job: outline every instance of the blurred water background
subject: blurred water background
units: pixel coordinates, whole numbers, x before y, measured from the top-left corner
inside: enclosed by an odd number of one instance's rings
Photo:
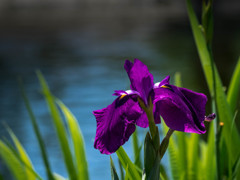
[[[186,11],[185,1],[143,0],[139,1],[131,0],[127,1],[103,0],[99,1],[89,0],[82,1],[74,0],[69,1],[61,0],[48,1],[18,0],[1,0],[0,5],[0,137],[9,137],[2,123],[6,122],[16,134],[28,153],[37,171],[41,176],[46,177],[37,142],[25,107],[18,88],[17,77],[22,77],[29,98],[46,144],[52,169],[63,176],[67,176],[56,135],[44,100],[41,94],[39,84],[35,72],[38,69],[42,71],[54,95],[61,99],[70,109],[79,121],[85,140],[89,170],[91,179],[110,179],[109,157],[101,154],[93,148],[96,127],[96,123],[92,111],[107,106],[115,99],[111,95],[114,90],[129,89],[129,81],[123,66],[124,60],[137,58],[144,62],[153,74],[156,82],[160,81],[167,75],[173,76],[175,72],[181,72],[184,87],[208,94],[207,87],[196,51]],[[233,0],[229,3],[220,0],[215,3],[215,34],[213,48],[215,57],[224,85],[228,85],[229,81],[240,51],[240,4],[237,0]],[[0,171],[7,179],[11,179],[8,170],[0,163]],[[131,140],[123,146],[132,158]],[[142,141],[146,131],[140,130],[140,138]],[[195,6],[200,13],[200,2],[196,1]],[[112,155],[116,163],[116,155]],[[167,165],[165,157],[163,164]]]

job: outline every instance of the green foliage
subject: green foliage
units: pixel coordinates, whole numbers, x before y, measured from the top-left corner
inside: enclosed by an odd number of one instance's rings
[[[177,146],[176,143],[177,145],[175,138],[175,134],[174,137],[170,138],[168,147],[169,163],[170,165],[172,178],[175,180],[180,179],[179,170],[179,166],[178,162],[179,163],[177,154],[178,150]],[[163,132],[166,134],[168,132],[168,128],[162,119],[161,122],[163,128]]]
[[[240,147],[240,141],[239,134],[237,130],[236,125],[232,126],[234,128],[231,128],[231,126],[233,118],[233,114],[227,101],[220,77],[216,67],[214,63],[212,66],[210,53],[208,50],[206,42],[203,34],[200,28],[199,29],[199,24],[196,17],[191,4],[191,0],[187,0],[187,5],[189,17],[192,29],[197,48],[200,58],[205,75],[211,95],[212,94],[214,93],[214,83],[215,85],[215,98],[217,106],[217,110],[220,121],[224,122],[223,135],[222,137],[225,139],[228,148],[231,153],[231,162],[233,162],[237,157],[240,152],[239,145]],[[228,133],[231,132],[230,134]]]
[[[127,164],[126,170],[126,174],[124,180],[130,180],[130,177],[128,169],[128,165]]]
[[[48,158],[45,147],[42,137],[40,133],[40,131],[38,127],[37,122],[31,107],[29,101],[27,97],[21,80],[19,80],[19,83],[21,91],[22,96],[26,107],[29,115],[30,117],[31,122],[33,126],[34,132],[37,138],[39,146],[41,151],[41,155],[45,166],[44,166],[49,180],[53,180],[54,179],[50,166]]]
[[[55,100],[48,88],[47,84],[40,72],[38,72],[38,76],[43,90],[44,96],[48,104],[55,128],[56,128],[65,161],[65,164],[68,170],[70,179],[77,179],[88,180],[88,169],[86,157],[83,137],[80,128],[76,119],[66,106],[58,99],[57,102],[65,117],[68,127],[67,129],[65,128],[59,112],[55,102]],[[4,143],[1,139],[0,142],[0,158],[3,160],[17,180],[23,180],[30,179],[32,180],[41,178],[34,170],[33,166],[27,154],[19,141],[12,131],[9,129],[10,135],[16,147],[17,151],[8,142]],[[34,115],[27,97],[23,88],[22,84],[20,84],[23,98],[29,114],[41,151],[44,163],[49,180],[55,179],[56,180],[66,180],[63,177],[51,171],[48,161],[48,156],[47,156],[44,144]],[[74,157],[72,156],[70,148],[70,143],[67,137],[67,130],[69,131],[70,132],[72,144],[74,145]]]
[[[165,180],[169,179],[167,173],[166,169],[161,163],[160,165],[160,178],[161,180]]]
[[[207,142],[207,145],[206,154],[203,154],[206,156],[204,164],[205,179],[210,179],[208,180],[215,179],[216,175],[216,158],[215,137],[214,129],[214,125],[213,122],[210,126],[209,131]]]
[[[227,100],[229,104],[232,111],[233,113],[236,109],[236,108],[239,96],[240,90],[240,58],[239,56],[238,62],[236,66],[230,82],[230,83],[227,96]]]
[[[8,130],[12,139],[13,140],[15,145],[17,148],[17,150],[15,150],[11,144],[6,140],[6,142],[3,142],[1,139],[0,142],[0,156],[8,167],[13,176],[18,180],[27,179],[37,179],[41,180],[41,178],[35,171],[25,150],[13,132],[8,128]]]
[[[111,174],[111,179],[114,180],[119,180],[119,179],[115,166],[111,157],[110,155],[110,160]]]
[[[184,175],[190,180],[193,179],[197,179],[198,169],[199,163],[198,165],[199,153],[199,135],[197,134],[189,134],[189,137],[186,136],[186,133],[185,135],[187,143],[187,148],[186,148],[188,152],[187,151],[188,155],[187,160],[185,163],[187,164],[187,168],[188,170],[184,172],[188,172]],[[183,177],[183,172],[182,175]]]
[[[44,95],[49,108],[50,112],[58,137],[61,147],[63,155],[65,162],[66,167],[68,172],[69,178],[73,180],[77,179],[77,174],[78,174],[75,166],[74,165],[74,164],[69,144],[67,138],[67,133],[62,120],[59,112],[55,103],[55,101],[49,90],[48,86],[45,80],[40,72],[38,70],[37,75],[41,85],[42,89]]]
[[[9,129],[8,130],[10,135],[14,143],[16,148],[18,151],[19,157],[20,157],[22,162],[26,165],[25,169],[26,179],[31,180],[32,180],[36,179],[36,177],[32,170],[35,168],[33,167],[31,162],[26,152],[22,146],[18,139],[13,132]]]
[[[85,153],[85,149],[84,140],[80,129],[77,121],[73,114],[70,111],[60,100],[57,100],[57,103],[61,109],[65,117],[68,126],[69,132],[70,130],[71,139],[73,143],[74,147],[74,156],[76,161],[77,167],[77,171],[78,177],[80,180],[80,177],[85,180],[89,179],[88,174],[88,167]]]
[[[148,180],[155,179],[159,179],[160,171],[160,154],[154,142],[150,136],[150,133],[148,132],[145,138],[144,145],[144,166],[146,177]],[[160,138],[159,137],[157,132],[157,135],[155,135],[156,138]],[[154,141],[157,142],[159,142],[159,140]]]
[[[124,172],[123,167],[119,159],[118,158],[118,162],[120,171],[120,179],[123,180],[124,180]]]
[[[128,156],[125,151],[121,146],[116,152],[117,155],[122,165],[126,172],[127,168],[128,170],[128,171],[130,179],[139,180],[141,179],[141,177],[137,169]]]
[[[138,134],[137,133],[137,127],[135,131],[132,135],[132,142],[133,146],[134,158],[134,164],[140,168],[142,168],[142,163],[140,155],[142,147],[143,146],[139,146]]]
[[[54,175],[54,179],[57,180],[67,180],[67,179],[56,173],[52,174]]]
[[[209,2],[203,1],[202,19],[202,25],[200,25],[197,19],[195,14],[190,0],[186,0],[188,13],[193,34],[196,45],[201,62],[213,102],[213,108],[216,107],[217,118],[218,118],[215,122],[215,127],[211,126],[209,130],[208,140],[207,144],[203,145],[204,143],[200,143],[202,157],[201,158],[204,163],[200,163],[202,161],[196,160],[199,162],[198,166],[206,173],[205,179],[214,179],[216,178],[221,179],[224,177],[232,178],[234,164],[238,161],[239,156],[240,152],[240,142],[239,133],[236,127],[234,119],[234,112],[236,108],[237,101],[240,87],[240,60],[239,60],[233,75],[229,88],[227,97],[226,95],[217,69],[213,59],[211,46],[213,27],[212,1],[207,1]],[[219,126],[218,122],[224,122],[224,127]],[[197,168],[197,164],[193,166]]]
[[[11,172],[14,177],[18,180],[22,180],[27,179],[25,168],[20,161],[16,156],[14,152],[1,140],[0,141],[0,156],[3,160]]]

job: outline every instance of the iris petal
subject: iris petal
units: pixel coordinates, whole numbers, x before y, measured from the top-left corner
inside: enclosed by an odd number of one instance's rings
[[[128,74],[131,84],[131,89],[140,93],[141,98],[142,98],[146,105],[148,104],[147,100],[149,95],[153,88],[154,83],[153,82],[153,77],[151,73],[149,71],[146,65],[141,62],[140,60],[136,59],[135,58],[134,63],[133,63],[127,60],[126,61],[124,66],[126,71]]]
[[[178,88],[181,93],[183,94],[187,101],[189,101],[190,105],[192,106],[195,111],[200,127],[201,127],[205,128],[204,124],[205,114],[205,108],[207,100],[207,98],[204,94],[195,92],[188,89],[182,88]]]
[[[95,140],[94,145],[95,148],[100,150],[101,153],[106,154],[110,154],[114,152],[129,139],[130,135],[135,131],[135,124],[137,120],[143,112],[139,106],[137,101],[133,99],[127,94],[123,99],[119,97],[110,105],[105,108],[93,112],[96,118],[97,122],[97,127]]]
[[[194,92],[190,90],[184,88],[180,88],[172,85],[162,83],[162,85],[154,89],[155,99],[154,97],[154,102],[156,109],[163,118],[168,127],[174,130],[186,132],[191,133],[196,133],[201,134],[206,132],[204,124],[205,112],[205,107],[207,100],[206,96],[203,94]],[[170,88],[160,88],[164,85]]]

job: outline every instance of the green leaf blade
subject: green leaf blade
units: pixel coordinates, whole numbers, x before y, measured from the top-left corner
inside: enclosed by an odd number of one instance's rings
[[[53,174],[55,180],[67,180],[67,179],[60,175],[56,173]]]
[[[188,161],[187,156],[188,152],[187,143],[186,144],[187,139],[185,138],[187,138],[185,133],[183,132],[175,132],[176,137],[177,141],[178,154],[177,152],[178,161],[181,162],[181,166],[179,166],[179,171],[181,175],[179,176],[183,177],[182,176],[186,177],[184,179],[186,180],[187,179],[187,175],[189,172],[187,171],[188,167]],[[185,175],[182,175],[183,174]]]
[[[199,24],[193,9],[191,2],[191,0],[186,0],[188,13],[195,41],[200,58],[201,62],[207,82],[209,89],[209,90],[212,95],[214,91],[213,86],[213,72],[212,70],[214,69],[215,80],[216,90],[215,99],[216,97],[217,110],[220,121],[224,122],[223,134],[221,137],[225,139],[228,148],[231,155],[232,162],[236,159],[240,151],[238,147],[240,147],[240,141],[239,134],[235,125],[231,126],[233,118],[233,114],[228,103],[227,104],[227,99],[225,94],[219,74],[215,65],[214,64],[212,69],[211,57],[208,51],[208,50],[205,39],[202,32],[199,27]],[[231,132],[231,134],[228,133]]]
[[[131,179],[137,180],[141,180],[141,178],[136,168],[135,167],[135,166],[130,159],[123,148],[121,146],[116,152],[117,155],[122,165],[126,172],[126,169],[128,169],[129,177],[130,175]]]
[[[22,146],[18,139],[13,132],[9,129],[8,130],[10,135],[14,143],[16,148],[17,148],[19,155],[19,156],[25,165],[29,168],[25,167],[26,174],[26,178],[30,180],[32,180],[36,179],[36,177],[34,173],[27,168],[35,169],[34,168],[31,162],[31,161],[28,156],[25,150]]]
[[[134,157],[134,161],[135,165],[136,165],[140,168],[142,168],[142,164],[140,156],[141,148],[140,146],[139,148],[139,142],[137,132],[137,127],[135,131],[132,135],[132,141],[133,147]]]
[[[181,174],[179,167],[178,150],[177,146],[176,145],[177,143],[175,139],[174,138],[175,134],[173,134],[169,141],[168,150],[167,148],[168,154],[170,167],[171,171],[172,179],[177,180],[181,179],[180,178],[180,172]],[[163,131],[166,134],[167,133],[169,128],[167,126],[162,119],[161,119]]]
[[[179,166],[179,171],[181,178],[185,179],[185,180],[189,179],[188,176],[189,173],[191,173],[191,171],[188,171],[188,159],[187,157],[188,153],[187,142],[188,138],[186,133],[177,131],[174,133],[176,137],[177,143],[178,152],[177,153],[178,161],[181,162],[181,166]],[[174,84],[179,87],[182,87],[181,75],[178,71],[174,76]]]
[[[213,122],[210,126],[209,131],[207,145],[207,152],[206,156],[207,162],[206,160],[205,168],[206,178],[210,180],[216,178],[216,159],[215,148],[216,150],[215,143],[214,126]]]
[[[77,179],[77,172],[75,167],[70,149],[70,147],[67,138],[67,133],[62,120],[59,112],[56,105],[53,97],[43,76],[40,71],[37,71],[37,75],[42,88],[43,92],[44,95],[50,111],[50,113],[52,117],[53,123],[55,127],[58,137],[63,155],[65,163],[68,173],[70,179],[73,180]]]
[[[50,166],[48,158],[45,147],[44,142],[39,129],[36,119],[34,114],[27,96],[22,82],[20,78],[19,80],[19,84],[22,96],[30,118],[34,131],[35,135],[36,135],[39,146],[41,151],[41,155],[45,166],[44,166],[49,180],[54,180],[54,179]]]
[[[110,160],[111,174],[111,179],[114,180],[119,180],[119,179],[115,166],[111,157],[110,155]]]
[[[229,88],[227,96],[227,100],[229,104],[232,111],[233,113],[236,109],[237,103],[239,101],[237,101],[239,97],[240,87],[240,58],[239,56],[238,62],[236,66],[230,82]]]
[[[22,164],[17,157],[16,157],[14,152],[4,143],[0,139],[0,156],[8,167],[9,169],[12,173],[14,177],[18,180],[23,180],[27,178],[25,169],[22,165]]]
[[[200,166],[198,162],[199,162],[199,144],[200,140],[199,139],[199,135],[197,134],[190,134],[190,136],[186,138],[187,143],[188,155],[188,159],[187,164],[188,162],[188,167],[187,176],[189,180],[197,178],[199,166]]]
[[[78,172],[78,176],[79,180],[81,176],[81,179],[87,180],[89,179],[88,172],[88,166],[86,158],[85,147],[83,136],[81,132],[81,130],[77,121],[75,117],[67,107],[59,100],[57,100],[57,103],[61,109],[64,115],[67,122],[68,128],[70,132],[71,137],[74,147],[74,151],[76,159],[77,168]]]

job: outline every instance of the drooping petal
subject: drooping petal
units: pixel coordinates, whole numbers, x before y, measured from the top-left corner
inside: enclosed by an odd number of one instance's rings
[[[184,88],[180,88],[172,85],[169,85],[167,81],[165,85],[164,83],[158,88],[154,88],[154,93],[155,95],[154,102],[156,109],[163,118],[168,127],[174,130],[186,132],[191,133],[196,133],[201,134],[206,132],[204,124],[205,114],[205,106],[207,101],[207,97],[203,94],[194,92],[190,90]]]
[[[126,71],[128,74],[131,84],[131,89],[140,93],[141,98],[142,98],[146,105],[148,104],[147,100],[149,95],[153,88],[154,83],[153,82],[153,77],[151,73],[149,71],[146,65],[141,62],[140,60],[136,59],[135,58],[134,63],[133,63],[128,60],[125,61],[124,67]]]
[[[181,88],[177,87],[176,89],[180,91],[179,94],[182,93],[185,98],[185,100],[189,102],[189,103],[195,110],[197,117],[200,117],[201,119],[201,122],[199,123],[203,123],[205,121],[203,120],[202,119],[205,119],[205,108],[207,100],[207,98],[204,94],[195,92],[185,88]]]
[[[95,148],[100,150],[101,153],[106,154],[110,154],[114,152],[129,139],[130,135],[135,131],[135,126],[136,120],[140,117],[143,112],[139,106],[137,101],[131,98],[130,95],[127,95],[122,98],[120,96],[110,105],[103,109],[92,112],[95,116],[97,121],[97,127],[95,140],[94,145]]]

